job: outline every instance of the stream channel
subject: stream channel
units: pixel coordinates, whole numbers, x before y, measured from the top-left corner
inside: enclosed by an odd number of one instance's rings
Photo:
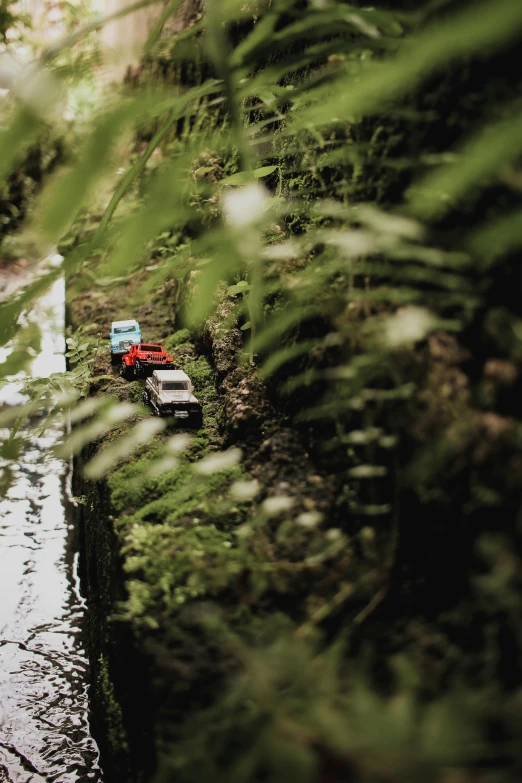
[[[0,783],[20,783],[102,781],[98,748],[90,732],[88,695],[89,671],[84,641],[85,604],[79,586],[77,537],[71,517],[73,500],[70,491],[70,464],[53,456],[52,448],[62,436],[62,429],[55,424],[41,433],[28,435],[16,464],[11,463],[12,480],[8,489],[0,498]],[[41,347],[32,361],[29,374],[37,378],[65,370],[64,335],[65,285],[62,277],[43,295],[25,319],[40,326]],[[0,390],[0,405],[18,405],[26,401],[18,377]],[[0,363],[10,354],[8,348],[0,352]],[[53,256],[47,263],[61,263],[61,256]]]

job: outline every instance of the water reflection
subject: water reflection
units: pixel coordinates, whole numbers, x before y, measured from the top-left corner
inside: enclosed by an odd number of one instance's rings
[[[74,531],[67,518],[66,486],[67,464],[53,456],[50,450],[62,434],[56,424],[42,433],[33,433],[21,441],[18,461],[10,464],[11,483],[0,503],[0,780],[19,783],[101,781],[97,746],[90,735],[88,719],[88,664],[82,640],[84,604],[77,588]],[[30,374],[41,377],[64,370],[64,282],[59,279],[26,318],[41,328],[40,350],[31,363]],[[2,392],[0,401],[11,405],[24,402],[20,373]]]

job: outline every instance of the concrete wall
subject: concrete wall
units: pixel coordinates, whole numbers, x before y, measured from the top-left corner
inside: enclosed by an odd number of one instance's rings
[[[99,33],[101,43],[104,51],[110,80],[118,80],[122,78],[129,65],[133,65],[138,62],[141,50],[147,38],[152,25],[163,7],[163,2],[158,2],[153,6],[134,12],[106,25]],[[133,3],[128,0],[93,0],[93,8],[104,16],[115,13]]]
[[[98,33],[106,65],[102,78],[108,81],[121,81],[128,67],[138,63],[143,45],[147,39],[153,24],[164,7],[166,0],[159,0],[155,4],[126,15],[104,26]],[[31,48],[38,50],[65,35],[66,31],[62,16],[63,0],[19,0],[17,8],[33,17],[33,32],[29,34]],[[175,17],[169,23],[169,30],[171,34],[183,29],[202,9],[205,0],[183,0]],[[91,0],[92,11],[98,16],[105,17],[116,13],[128,6],[135,4],[136,0]],[[74,3],[80,0],[70,0]]]
[[[151,27],[164,5],[164,0],[160,0],[153,5],[127,15],[103,27],[98,34],[107,64],[107,71],[106,75],[109,80],[118,80],[122,78],[128,66],[138,62],[142,46],[146,40]],[[67,31],[62,20],[62,0],[19,0],[18,8],[33,18],[33,31],[29,36],[38,49],[65,35]],[[104,17],[115,13],[136,2],[136,0],[91,0],[91,7],[95,14]]]

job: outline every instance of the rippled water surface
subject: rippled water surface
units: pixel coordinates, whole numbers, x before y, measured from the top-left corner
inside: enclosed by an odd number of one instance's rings
[[[24,783],[46,781],[69,783],[77,781],[101,781],[97,746],[90,734],[88,716],[88,665],[82,634],[85,606],[79,591],[74,530],[68,518],[68,465],[52,455],[52,448],[62,433],[56,427],[30,436],[12,470],[12,483],[0,503],[0,782]],[[33,362],[32,373],[40,377],[64,369],[63,342],[64,287],[59,280],[43,298],[30,316],[42,326],[41,352]],[[22,401],[19,388],[14,384],[2,392],[2,402],[12,404]]]

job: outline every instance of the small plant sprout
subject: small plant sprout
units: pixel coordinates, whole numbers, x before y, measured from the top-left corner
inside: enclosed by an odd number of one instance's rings
[[[239,230],[243,229],[258,223],[260,219],[267,207],[268,197],[268,193],[265,187],[261,183],[256,182],[227,191],[223,196],[222,204],[225,221],[232,227]]]
[[[248,501],[253,499],[259,492],[261,487],[258,479],[252,480],[240,480],[233,482],[230,488],[230,493],[236,500],[243,501]]]
[[[179,460],[173,456],[166,456],[162,458],[152,463],[152,464],[148,469],[146,473],[147,478],[153,478],[158,477],[175,469],[179,465]]]
[[[336,528],[331,528],[331,529],[327,531],[325,536],[327,540],[334,542],[339,541],[342,537],[342,532],[340,529]]]
[[[269,517],[276,516],[291,509],[295,502],[294,498],[284,495],[280,495],[266,498],[261,507],[263,512]]]
[[[387,345],[392,348],[396,348],[409,343],[416,342],[423,339],[433,328],[435,324],[435,317],[431,312],[424,308],[412,305],[400,309],[395,315],[387,319],[385,323],[384,338]]]
[[[301,526],[308,529],[313,529],[319,525],[323,518],[323,516],[320,512],[314,511],[310,511],[306,512],[303,512],[297,516],[296,522]]]
[[[169,452],[176,454],[182,453],[184,451],[188,448],[193,439],[191,435],[187,433],[181,433],[173,436],[168,439],[166,443],[166,447]]]
[[[165,427],[165,421],[156,419],[147,419],[138,422],[126,435],[97,453],[95,457],[85,466],[84,471],[86,478],[96,480],[101,478],[115,465],[120,461],[127,459],[141,446],[147,443]]]
[[[208,475],[222,470],[226,470],[235,467],[240,461],[242,454],[241,448],[233,448],[226,451],[212,454],[198,462],[194,466],[194,471],[201,475]]]

